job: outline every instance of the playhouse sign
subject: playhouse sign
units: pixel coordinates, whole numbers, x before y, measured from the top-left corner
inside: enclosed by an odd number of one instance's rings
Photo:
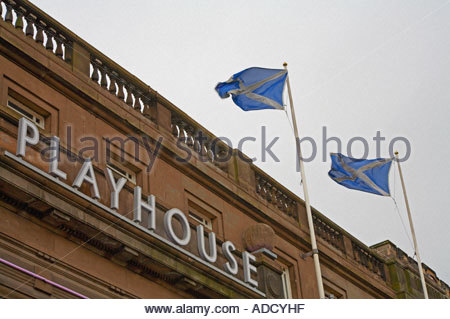
[[[214,269],[226,275],[236,281],[260,293],[256,288],[259,284],[252,277],[257,275],[256,268],[252,263],[256,258],[250,253],[246,251],[242,252],[242,261],[244,278],[243,283],[237,276],[239,269],[236,257],[233,253],[236,249],[232,241],[226,241],[220,246],[226,261],[222,266],[223,270],[213,265],[217,260],[217,251],[216,236],[214,232],[208,233],[208,243],[206,243],[203,225],[196,226],[196,241],[199,258],[183,248],[191,241],[191,230],[188,220],[183,212],[177,208],[173,208],[164,213],[164,230],[171,242],[177,249]],[[80,194],[78,190],[83,184],[88,184],[90,188],[90,195],[88,199],[97,205],[105,208],[110,212],[115,214],[120,205],[119,195],[127,181],[125,177],[115,178],[112,171],[107,167],[105,173],[111,196],[109,208],[98,202],[100,194],[91,159],[86,158],[73,181],[67,181],[67,174],[58,167],[59,151],[59,138],[55,136],[50,139],[49,169],[48,174],[26,162],[29,166],[47,176],[51,175],[55,181],[64,181],[65,186],[75,193]],[[134,191],[133,218],[128,222],[133,222],[136,226],[142,228],[141,223],[145,213],[148,221],[145,230],[160,239],[155,233],[156,225],[156,216],[155,195],[149,195],[144,201],[141,186],[135,186]],[[19,122],[16,155],[9,155],[19,161],[26,158],[27,145],[36,145],[39,141],[39,131],[36,125],[26,118],[21,118]],[[173,228],[173,219],[178,220],[182,227],[182,234],[176,234]]]

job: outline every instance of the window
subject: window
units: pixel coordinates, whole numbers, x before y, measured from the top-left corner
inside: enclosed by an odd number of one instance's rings
[[[292,293],[290,280],[289,269],[283,267],[282,280],[284,297],[287,299],[292,299]]]
[[[185,190],[186,209],[189,222],[194,228],[198,225],[203,225],[207,231],[211,231],[215,233],[218,241],[225,241],[224,236],[222,213],[215,208],[216,207],[220,206],[220,200],[216,200],[213,196],[205,200],[198,197],[191,192]],[[199,190],[195,189],[196,193]],[[201,195],[204,196],[205,192]]]
[[[207,228],[207,229],[212,230],[212,223],[211,219],[201,216],[201,215],[190,210],[189,211],[189,216],[200,224],[201,224]]]
[[[118,179],[118,178],[123,177],[129,181],[134,184],[136,184],[136,173],[124,168],[118,167],[120,166],[112,163],[108,163],[107,166],[113,173],[114,177]]]
[[[23,116],[27,118],[34,123],[39,127],[43,129],[45,129],[45,121],[44,117],[22,103],[10,96],[8,96],[8,99],[7,106],[11,109]]]

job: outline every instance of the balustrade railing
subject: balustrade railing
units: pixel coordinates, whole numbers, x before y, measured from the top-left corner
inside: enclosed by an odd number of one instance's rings
[[[318,216],[317,214],[313,214],[314,227],[316,232],[316,235],[323,239],[331,245],[341,251],[345,253],[344,238],[342,232],[337,229]]]
[[[353,255],[355,261],[362,265],[367,269],[379,276],[386,282],[386,277],[384,265],[384,262],[367,248],[364,247],[358,243],[352,240],[352,246],[354,257]]]
[[[14,28],[22,30],[25,36],[32,38],[36,43],[40,44],[46,49],[69,64],[73,63],[73,46],[74,42],[79,41],[81,46],[87,50],[87,57],[90,62],[90,70],[89,75],[92,80],[111,93],[131,107],[142,113],[153,121],[150,110],[151,106],[154,105],[154,92],[146,85],[127,72],[83,41],[75,36],[71,36],[71,32],[67,30],[27,1],[19,0],[0,0],[0,17],[7,23],[11,24]]]
[[[323,218],[318,214],[313,212],[313,218],[315,231],[317,236],[323,239],[331,245],[346,254],[352,256],[354,260],[368,270],[386,281],[385,262],[379,257],[368,247],[358,242],[350,235],[346,234],[324,218]],[[350,239],[351,243],[352,251],[347,252],[344,242],[345,238]]]
[[[5,0],[0,2],[0,17],[6,22],[12,25],[17,29],[22,30],[25,36],[32,38],[36,42],[40,44],[48,50],[68,63],[72,63],[72,41],[68,35],[38,11],[33,8],[25,1],[15,0]]]
[[[145,115],[150,115],[149,111],[155,100],[154,94],[149,87],[137,82],[132,79],[106,60],[91,53],[90,62],[90,79],[99,85],[110,93],[126,103],[129,106]]]
[[[228,164],[232,156],[232,148],[216,137],[211,134],[201,127],[179,113],[172,112],[171,119],[172,135],[176,138],[178,143],[181,143],[189,148],[194,153],[198,154],[200,160],[204,162],[210,162],[226,172],[228,168]]]
[[[285,214],[295,219],[298,219],[297,203],[296,199],[287,192],[279,187],[276,186],[275,182],[271,177],[265,176],[261,173],[255,171],[256,185],[256,192],[260,197],[279,210]]]

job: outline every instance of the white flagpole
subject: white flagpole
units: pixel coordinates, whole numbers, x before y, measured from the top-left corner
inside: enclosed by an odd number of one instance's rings
[[[417,257],[418,269],[419,269],[420,277],[425,299],[428,299],[428,294],[425,281],[422,265],[415,233],[413,222],[411,214],[404,181],[402,171],[400,166],[400,162],[398,156],[398,152],[395,152],[395,154],[398,166],[403,192],[404,197],[407,210],[410,227],[412,235],[415,252],[415,253]]]
[[[321,270],[319,260],[319,252],[317,246],[314,227],[310,204],[309,199],[303,160],[301,151],[298,131],[291,90],[290,85],[289,78],[288,74],[286,79],[287,85],[293,125],[296,142],[297,151],[300,168],[301,172],[301,176],[305,200],[306,211],[310,233],[311,243],[316,276],[317,284],[319,292],[319,296],[322,300],[325,298]],[[287,71],[287,64],[286,61],[283,65]]]

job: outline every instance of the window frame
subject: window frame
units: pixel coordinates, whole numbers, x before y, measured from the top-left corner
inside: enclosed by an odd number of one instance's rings
[[[25,117],[42,129],[45,130],[45,117],[32,109],[23,103],[19,101],[10,95],[8,95],[7,102],[7,107],[22,116]]]
[[[292,291],[290,275],[288,267],[282,267],[283,272],[282,273],[281,275],[282,279],[283,292],[286,299],[292,299]]]
[[[211,231],[213,230],[212,223],[212,219],[207,217],[203,216],[203,214],[199,214],[196,210],[194,213],[192,208],[190,208],[188,212],[189,217],[196,221],[200,224],[204,226],[209,230]]]
[[[136,180],[137,180],[137,173],[127,168],[123,165],[118,164],[114,163],[110,160],[106,165],[112,172],[115,177],[118,178],[122,177],[124,178],[131,183],[135,185],[137,184]]]

